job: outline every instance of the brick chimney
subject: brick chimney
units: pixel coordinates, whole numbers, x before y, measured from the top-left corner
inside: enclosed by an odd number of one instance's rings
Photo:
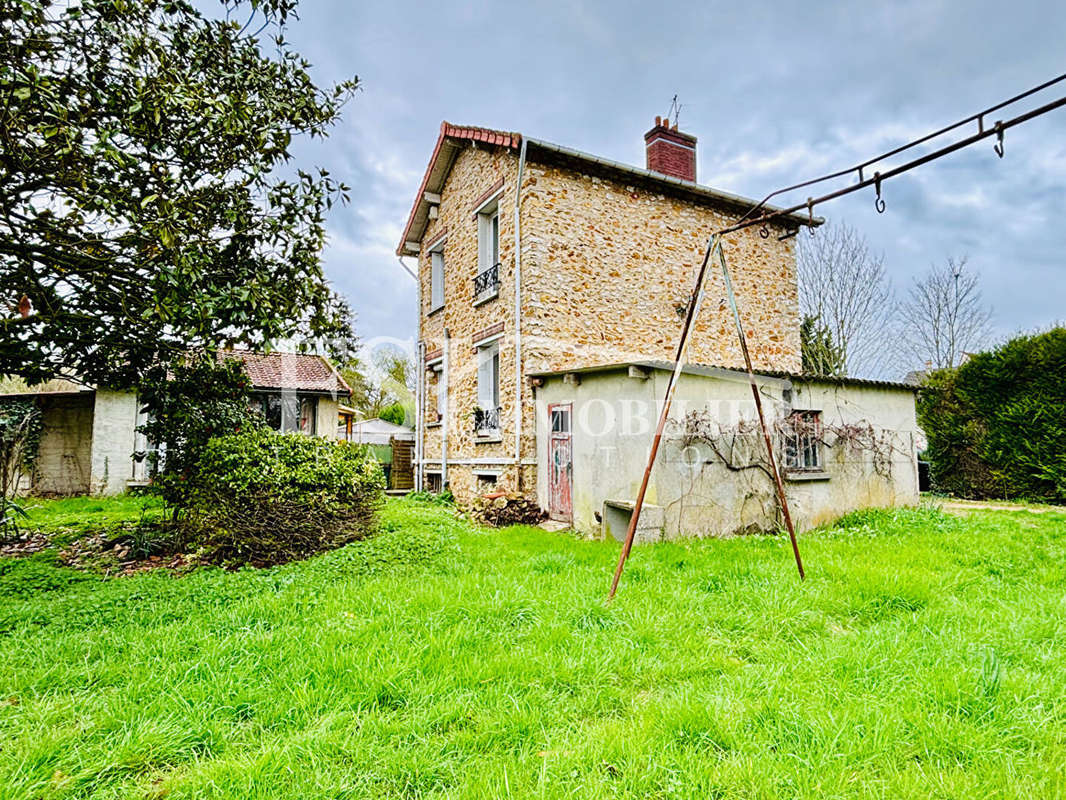
[[[696,137],[678,131],[675,123],[671,128],[668,118],[657,117],[654,127],[645,134],[647,167],[648,170],[692,182],[696,182]]]

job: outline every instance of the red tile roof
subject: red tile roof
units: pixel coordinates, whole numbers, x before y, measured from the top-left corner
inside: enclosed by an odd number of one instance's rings
[[[437,168],[446,141],[471,141],[516,149],[521,145],[521,134],[472,126],[459,126],[443,121],[441,125],[438,139],[422,180],[397,250],[397,255],[404,255],[404,244],[415,223],[415,219],[432,176]],[[450,160],[444,173],[450,166]],[[449,158],[455,154],[449,154]]]
[[[559,163],[582,172],[601,173],[613,178],[646,186],[660,192],[672,192],[698,203],[747,212],[757,201],[668,175],[621,163],[543,141],[526,137],[529,158],[550,163]],[[429,204],[425,197],[426,192],[439,193],[460,150],[471,142],[519,150],[524,139],[520,133],[469,126],[454,125],[445,121],[441,124],[439,136],[415,198],[396,252],[399,257],[410,254],[406,246],[408,241],[420,243],[428,223]],[[779,221],[785,229],[807,224],[807,214],[793,214]],[[779,210],[775,206],[763,205],[763,211]],[[815,218],[816,225],[823,221]]]
[[[351,389],[335,369],[323,357],[316,355],[275,352],[267,353],[248,351],[229,351],[222,356],[240,358],[256,389],[288,389],[300,391],[327,393],[350,397]]]

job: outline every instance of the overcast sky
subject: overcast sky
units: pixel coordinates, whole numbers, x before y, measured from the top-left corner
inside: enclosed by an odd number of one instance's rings
[[[298,158],[327,167],[352,186],[352,204],[332,210],[325,271],[356,308],[360,336],[411,338],[415,327],[415,286],[393,253],[443,120],[510,130],[644,167],[643,134],[679,94],[682,129],[697,136],[699,182],[751,197],[868,158],[1066,71],[1066,4],[921,0],[886,4],[717,2],[423,3],[305,0],[286,38],[311,61],[320,83],[358,74],[362,85],[329,141],[299,146]],[[886,214],[876,214],[872,189],[818,208],[816,213],[857,226],[884,257],[897,288],[903,291],[930,263],[965,254],[980,276],[999,336],[1066,319],[1066,228],[1060,218],[1066,204],[1066,108],[1007,132],[1004,159],[996,158],[990,140],[885,184]],[[1044,102],[1066,94],[1066,82],[1038,98]]]

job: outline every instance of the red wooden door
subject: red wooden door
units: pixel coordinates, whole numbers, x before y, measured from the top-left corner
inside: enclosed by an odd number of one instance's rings
[[[571,426],[572,404],[555,404],[548,407],[550,432],[548,460],[549,468],[549,516],[556,520],[572,521],[572,445]]]

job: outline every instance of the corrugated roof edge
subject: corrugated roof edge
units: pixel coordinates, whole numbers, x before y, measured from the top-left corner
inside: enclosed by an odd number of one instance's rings
[[[917,392],[921,387],[903,382],[847,377],[813,375],[776,370],[759,369],[754,372],[758,377],[763,377],[793,380],[799,382],[814,382],[875,388],[884,388]],[[646,360],[620,362],[559,370],[526,372],[526,377],[534,378],[559,377],[568,374],[584,374],[624,370],[632,366],[645,369],[654,369],[668,372],[674,370],[674,364],[666,361]],[[747,380],[746,370],[721,366],[690,363],[684,366],[683,373],[716,377],[722,377],[721,372]]]

